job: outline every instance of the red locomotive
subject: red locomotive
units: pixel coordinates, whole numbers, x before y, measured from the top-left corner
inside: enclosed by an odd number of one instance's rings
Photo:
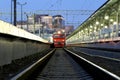
[[[65,45],[65,34],[60,32],[60,31],[57,33],[53,34],[53,39],[54,47],[64,47]]]

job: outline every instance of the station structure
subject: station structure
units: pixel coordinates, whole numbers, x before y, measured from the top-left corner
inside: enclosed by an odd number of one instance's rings
[[[67,39],[66,43],[69,44],[74,44],[89,43],[103,42],[114,41],[119,41],[120,39],[119,35],[120,37],[120,1],[118,0],[110,0],[108,1],[104,4],[95,12],[82,24],[70,35],[67,38]]]

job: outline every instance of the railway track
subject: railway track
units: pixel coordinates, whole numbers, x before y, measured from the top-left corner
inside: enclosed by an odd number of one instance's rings
[[[120,56],[119,52],[114,51],[116,52],[114,52],[109,50],[103,50],[105,49],[101,50],[95,49],[82,48],[78,47],[75,47],[71,49],[68,49],[73,52],[74,52],[80,56],[81,56],[94,63],[104,68],[105,69],[106,69],[115,74],[119,76],[120,76]]]
[[[37,76],[37,80],[81,80],[79,79],[84,80],[93,80],[93,79],[90,74],[89,74],[79,65],[67,54],[66,53],[66,52],[61,49],[57,49],[55,53],[50,60],[46,66],[41,73]]]
[[[42,68],[41,66],[37,67],[38,68],[34,71],[30,72],[33,66],[28,68],[23,72],[19,74],[12,78],[11,80],[32,80],[30,79],[35,80],[119,80],[120,78],[112,73],[111,73],[108,71],[98,66],[87,60],[72,52],[68,50],[65,51],[61,48],[57,48],[55,52],[53,54],[52,52],[47,55],[50,55],[52,53],[53,56],[51,57],[49,57],[49,63],[48,61],[44,68],[40,71],[38,70]],[[31,77],[31,75],[33,75],[36,74],[35,76]],[[30,73],[30,75],[27,74]],[[24,76],[27,75],[27,77]],[[21,74],[21,76],[19,75]],[[40,63],[40,60],[39,61]],[[34,65],[35,67],[35,64]],[[37,71],[39,72],[36,72]]]

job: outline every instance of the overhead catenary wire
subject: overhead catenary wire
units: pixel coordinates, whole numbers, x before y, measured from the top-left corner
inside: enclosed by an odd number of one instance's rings
[[[35,11],[31,13],[32,12],[27,12],[27,14],[32,15],[32,13],[41,14],[47,14],[51,16],[58,15],[59,14],[63,16],[65,20],[65,24],[71,24],[72,26],[72,24],[76,26],[76,27],[81,24],[84,20],[85,19],[81,19],[81,17],[85,17],[89,15],[89,16],[95,11],[93,10],[38,10],[36,11]],[[1,17],[9,18],[7,17],[10,16],[10,12],[0,12],[0,14],[5,15]],[[20,12],[18,12],[17,15],[20,16]]]

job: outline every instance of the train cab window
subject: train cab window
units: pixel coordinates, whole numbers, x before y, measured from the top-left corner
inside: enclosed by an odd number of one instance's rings
[[[60,38],[64,38],[66,36],[64,35],[60,35]]]
[[[52,36],[54,37],[52,38],[64,38],[66,36],[62,34],[63,35],[57,34]]]
[[[53,35],[53,38],[59,38],[59,35]]]

